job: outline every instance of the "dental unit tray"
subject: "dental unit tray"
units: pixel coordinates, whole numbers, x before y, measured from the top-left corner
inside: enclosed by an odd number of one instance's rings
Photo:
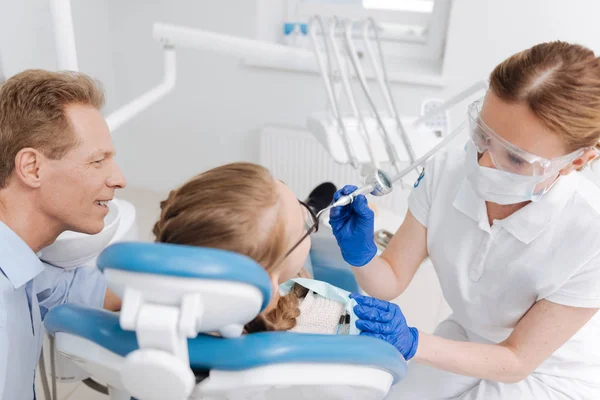
[[[265,308],[271,298],[271,281],[263,268],[249,258],[223,250],[155,243],[130,243],[112,244],[98,258],[99,268],[104,272],[110,288],[124,299],[121,314],[74,305],[66,304],[49,311],[45,319],[45,327],[55,338],[57,349],[76,363],[92,377],[107,384],[112,400],[128,399],[132,396],[139,400],[232,399],[383,399],[392,385],[405,377],[406,363],[394,347],[381,340],[362,336],[300,334],[287,332],[265,332],[242,335],[242,327]]]
[[[316,112],[309,116],[307,122],[307,128],[315,137],[337,163],[344,164],[351,164],[351,158],[345,149],[339,127],[341,123],[326,112]],[[408,127],[409,136],[413,138],[412,145],[416,155],[421,156],[444,139],[433,132],[427,125],[413,126],[413,122],[417,121],[417,117],[411,118],[402,118],[405,127]],[[360,132],[357,120],[350,116],[342,116],[342,122],[345,127],[346,137],[355,150],[355,154],[358,164],[374,164],[368,149],[364,144],[363,136]],[[375,118],[365,116],[364,121],[377,164],[392,164],[384,143],[377,132],[378,124]],[[410,164],[410,157],[400,138],[396,135],[391,135],[390,140],[400,161],[406,165]],[[393,118],[386,116],[381,117],[388,131],[393,132],[397,130],[397,123]]]
[[[400,116],[395,103],[388,76],[377,23],[371,18],[362,21],[340,20],[335,17],[325,20],[315,15],[308,23],[308,31],[323,84],[326,90],[330,111],[313,113],[308,119],[307,128],[328,151],[337,163],[350,164],[355,168],[367,165],[378,171],[382,164],[392,165],[394,172],[388,175],[398,174],[406,167],[440,143],[451,131],[450,126],[449,109],[488,85],[481,80],[444,102],[437,99],[426,99],[421,107],[421,116],[412,118]],[[372,89],[369,84],[359,54],[368,61],[378,89],[384,101],[384,109],[379,109],[374,100]],[[343,113],[340,99],[346,99],[350,110]],[[357,27],[360,32],[360,43],[354,38]],[[360,102],[368,104],[366,108]]]

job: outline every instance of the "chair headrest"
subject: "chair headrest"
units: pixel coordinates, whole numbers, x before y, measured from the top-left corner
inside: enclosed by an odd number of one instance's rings
[[[121,216],[120,203],[113,201],[109,205],[109,212],[104,220],[104,227],[101,232],[91,235],[70,231],[66,231],[59,235],[55,242],[44,248],[39,251],[38,255],[41,260],[55,266],[67,269],[79,267],[89,263],[93,265],[93,261],[100,253],[113,239],[121,223]]]
[[[263,293],[263,309],[267,306],[270,300],[272,291],[271,282],[267,273],[258,263],[248,257],[232,252],[219,249],[162,243],[136,242],[122,242],[110,245],[99,256],[97,262],[99,270],[114,269],[139,273],[145,273],[159,275],[228,281],[238,282],[253,285]]]

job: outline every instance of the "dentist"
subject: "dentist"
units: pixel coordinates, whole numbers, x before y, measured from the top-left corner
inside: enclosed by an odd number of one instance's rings
[[[377,258],[373,235],[373,215],[362,195],[350,205],[332,209],[330,222],[344,258],[351,266],[360,286],[373,297],[390,300],[404,292],[426,256],[431,260],[452,313],[430,336],[409,325],[397,304],[356,295],[357,326],[366,334],[388,341],[411,363],[406,379],[391,390],[388,399],[600,399],[600,321],[597,312],[600,307],[600,189],[578,173],[597,157],[600,140],[600,60],[587,48],[562,42],[542,43],[513,56],[498,65],[490,75],[490,88],[484,98],[468,107],[469,139],[465,150],[452,150],[439,154],[425,166],[424,176],[412,191],[405,220],[381,256]],[[345,186],[335,197],[352,192],[354,187]]]
[[[85,268],[68,271],[45,267],[36,255],[39,250],[50,244],[65,230],[94,234],[102,231],[108,210],[106,202],[113,198],[115,190],[125,186],[125,180],[114,160],[115,152],[108,127],[100,112],[105,97],[97,83],[84,74],[65,72],[58,73],[39,70],[28,70],[13,76],[0,86],[0,400],[33,399],[35,370],[40,353],[44,331],[42,320],[47,309],[65,302],[75,302],[115,310],[120,308],[120,300],[107,288],[104,280],[98,270]]]

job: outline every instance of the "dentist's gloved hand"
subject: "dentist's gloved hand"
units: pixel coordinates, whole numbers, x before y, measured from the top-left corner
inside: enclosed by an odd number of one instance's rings
[[[345,261],[356,267],[363,266],[371,261],[378,251],[374,241],[374,212],[368,207],[367,198],[363,195],[358,195],[351,204],[333,208],[330,212],[330,224]],[[356,190],[357,186],[347,185],[334,194],[334,201],[337,201],[341,196],[349,194]]]
[[[356,321],[356,327],[362,331],[360,334],[377,338],[382,339],[393,345],[404,357],[407,361],[414,357],[417,350],[419,339],[419,333],[416,328],[408,326],[404,316],[398,305],[370,297],[352,293],[349,298],[355,299],[358,304],[354,307],[354,311],[359,320]]]

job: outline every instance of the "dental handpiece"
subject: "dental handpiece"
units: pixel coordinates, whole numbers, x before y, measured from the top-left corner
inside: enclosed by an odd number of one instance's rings
[[[338,200],[331,204],[330,208],[351,204],[356,197],[362,194],[364,195],[372,192],[375,186],[372,184],[368,184],[364,186],[347,195],[342,196]]]
[[[369,174],[365,179],[365,185],[359,188],[350,194],[342,196],[336,201],[326,208],[322,210],[317,214],[317,219],[324,212],[335,207],[348,205],[353,202],[354,198],[360,195],[364,195],[369,193],[375,196],[382,196],[391,192],[392,190],[392,182],[388,175],[383,171],[378,169]]]
[[[319,218],[321,214],[335,207],[351,204],[356,197],[362,194],[364,195],[370,193],[375,189],[375,185],[371,184],[368,184],[359,188],[353,192],[347,195],[341,196],[339,199],[317,213],[317,218]]]

